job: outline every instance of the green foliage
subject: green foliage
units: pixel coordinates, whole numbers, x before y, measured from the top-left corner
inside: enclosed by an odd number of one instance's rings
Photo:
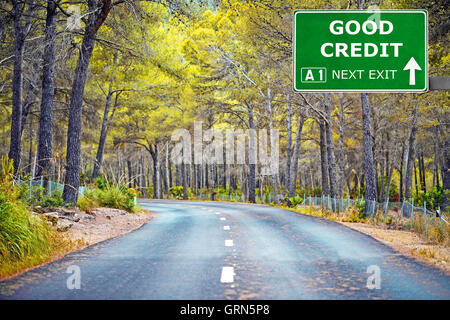
[[[94,182],[97,187],[97,188],[102,190],[106,188],[107,181],[106,180],[103,176],[98,176],[95,180]]]
[[[0,262],[0,278],[18,271],[26,267],[32,266],[49,260],[51,256],[58,252],[62,251],[73,244],[62,236],[44,220],[39,216],[34,214],[29,211],[26,204],[20,198],[21,193],[19,188],[13,184],[13,171],[9,159],[2,157],[1,162],[2,166],[0,176]]]
[[[183,186],[171,186],[169,190],[170,194],[177,199],[182,199],[183,197]]]
[[[293,197],[286,197],[284,200],[285,203],[290,207],[296,207],[302,203],[303,203],[303,198],[300,196],[297,196]]]
[[[134,192],[130,189],[125,186],[121,185],[115,185],[105,184],[104,189],[94,188],[87,188],[84,194],[78,201],[78,206],[80,210],[84,210],[91,209],[97,207],[105,207],[121,209],[125,210],[129,212],[136,212],[140,209],[134,202]]]
[[[426,205],[428,209],[436,210],[443,201],[443,190],[442,186],[438,187],[435,187],[425,193],[423,190],[419,190],[419,191],[418,195],[417,192],[414,197],[414,202],[416,206],[423,206],[424,202],[426,202]]]

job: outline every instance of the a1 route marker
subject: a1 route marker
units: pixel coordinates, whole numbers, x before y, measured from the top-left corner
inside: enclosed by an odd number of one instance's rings
[[[426,10],[380,10],[372,11],[350,10],[298,10],[294,12],[293,37],[293,71],[294,75],[293,90],[297,92],[428,92],[428,16]]]

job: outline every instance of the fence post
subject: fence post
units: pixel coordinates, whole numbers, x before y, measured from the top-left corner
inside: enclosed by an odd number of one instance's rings
[[[439,221],[442,233],[444,234],[443,224],[442,223],[441,216],[440,207],[439,209],[438,207],[437,212],[439,216]]]
[[[30,177],[29,186],[29,197],[32,198],[32,180]]]
[[[414,209],[414,198],[412,198],[411,209],[411,215],[410,213],[411,219],[411,224],[410,229],[414,228],[413,227],[413,223]]]
[[[43,187],[43,176],[41,176],[40,179],[40,185],[42,189]]]
[[[51,197],[52,195],[52,191],[51,182],[52,181],[48,180],[48,192]]]
[[[387,199],[385,206],[384,214],[385,218],[385,222],[386,222],[388,207],[389,202]]]
[[[424,215],[425,227],[425,231],[427,237],[428,235],[427,229],[427,225],[426,210],[426,201],[424,201],[424,205],[423,209]]]

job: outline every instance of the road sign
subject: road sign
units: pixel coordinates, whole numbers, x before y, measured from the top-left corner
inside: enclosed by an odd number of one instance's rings
[[[350,10],[296,10],[294,14],[293,37],[293,69],[294,77],[293,90],[297,92],[428,92],[428,18],[426,10],[378,10],[374,11]]]

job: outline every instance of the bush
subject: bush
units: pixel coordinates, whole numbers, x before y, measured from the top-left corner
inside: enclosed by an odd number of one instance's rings
[[[172,186],[171,188],[170,186],[169,192],[171,195],[177,199],[182,199],[183,197],[183,186]]]
[[[80,210],[84,210],[91,209],[97,207],[105,207],[121,209],[125,210],[129,212],[136,212],[141,209],[134,203],[134,199],[135,195],[133,191],[124,186],[107,185],[107,183],[103,189],[95,188],[91,189],[87,188],[83,196],[78,201],[78,206]]]

